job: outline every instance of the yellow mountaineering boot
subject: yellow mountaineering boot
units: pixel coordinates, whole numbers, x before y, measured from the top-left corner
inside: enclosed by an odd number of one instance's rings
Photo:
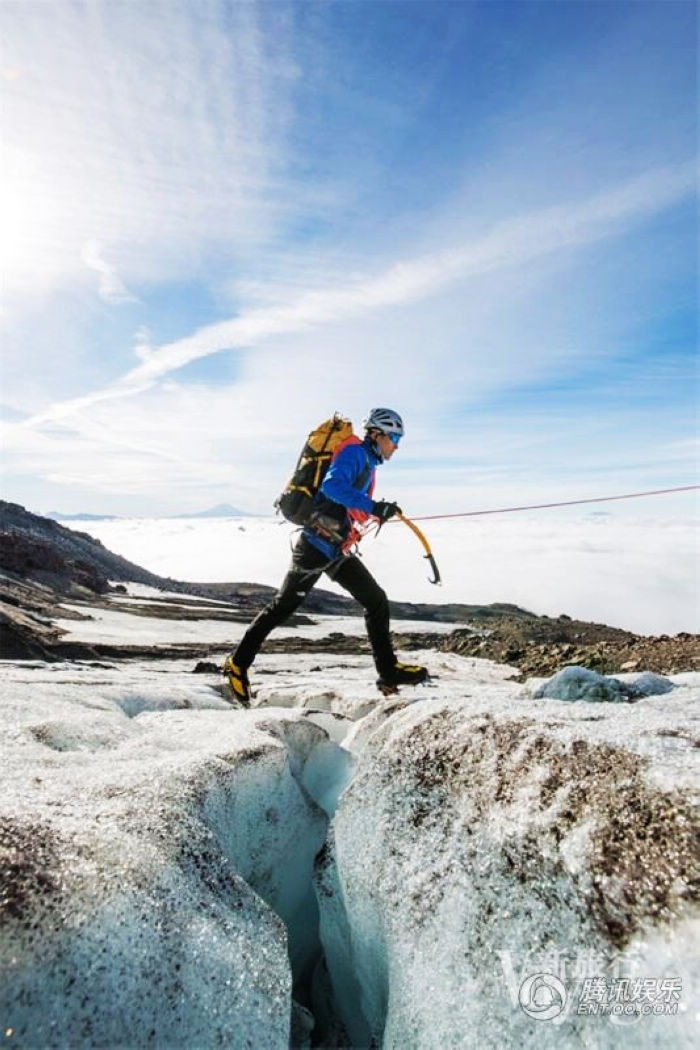
[[[223,673],[227,678],[233,697],[244,707],[249,708],[251,703],[251,695],[249,682],[246,668],[234,663],[233,654],[229,654],[226,658],[224,665]]]
[[[380,691],[386,695],[390,695],[397,692],[399,685],[415,685],[426,681],[429,676],[427,669],[419,665],[410,665],[395,661],[393,666],[384,670],[380,675],[376,683]]]

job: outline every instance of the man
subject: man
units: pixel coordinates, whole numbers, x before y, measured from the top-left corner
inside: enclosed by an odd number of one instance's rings
[[[389,630],[390,616],[387,596],[358,557],[348,551],[358,537],[355,525],[374,516],[382,525],[401,511],[395,502],[372,500],[376,468],[395,454],[405,431],[401,417],[393,409],[377,408],[371,411],[365,423],[365,439],[350,438],[337,450],[315,499],[315,508],[293,550],[291,567],[275,599],[253,620],[234,653],[226,658],[224,669],[235,698],[248,707],[251,699],[248,671],[265,638],[295,611],[324,572],[351,594],[364,608],[366,626],[378,675],[377,684],[381,692],[392,693],[400,684],[417,684],[429,677],[424,667],[397,662]]]

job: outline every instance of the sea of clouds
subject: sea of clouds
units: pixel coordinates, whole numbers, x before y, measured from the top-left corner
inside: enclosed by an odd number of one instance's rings
[[[543,615],[565,614],[646,634],[670,634],[700,631],[699,562],[696,522],[691,518],[645,519],[598,513],[576,516],[546,512],[421,521],[443,577],[439,588],[429,583],[430,568],[414,535],[400,523],[390,523],[379,534],[366,537],[359,550],[366,564],[394,600],[418,602],[514,603]],[[278,586],[286,570],[296,530],[278,517],[210,519],[127,519],[74,523],[74,527],[97,537],[111,550],[156,573],[178,579],[202,582],[246,581]],[[338,590],[326,577],[321,586]]]

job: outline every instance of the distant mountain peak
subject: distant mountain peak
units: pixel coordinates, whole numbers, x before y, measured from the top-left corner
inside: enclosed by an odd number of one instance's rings
[[[71,514],[62,513],[57,511],[48,511],[44,516],[49,519],[56,521],[93,521],[118,520],[115,515],[104,515],[82,512]]]
[[[241,517],[250,516],[249,512],[240,509],[228,503],[220,503],[204,511],[179,514],[172,516],[176,518],[212,518]]]
[[[221,503],[202,511],[180,513],[167,516],[172,519],[199,518],[250,517],[250,513],[227,503]],[[118,516],[105,514],[95,514],[83,512],[70,514],[54,511],[50,511],[45,514],[46,518],[56,521],[82,521],[91,522],[120,520]]]

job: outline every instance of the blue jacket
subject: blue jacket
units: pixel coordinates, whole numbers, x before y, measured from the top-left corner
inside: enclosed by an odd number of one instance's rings
[[[315,499],[318,514],[329,516],[337,521],[341,535],[346,538],[351,528],[346,510],[350,508],[372,514],[373,502],[368,493],[374,482],[376,467],[383,461],[374,449],[368,437],[362,443],[348,445],[340,451],[329,467]],[[332,560],[340,554],[341,543],[335,543],[318,535],[313,529],[313,521],[303,529],[303,533],[310,543]]]

